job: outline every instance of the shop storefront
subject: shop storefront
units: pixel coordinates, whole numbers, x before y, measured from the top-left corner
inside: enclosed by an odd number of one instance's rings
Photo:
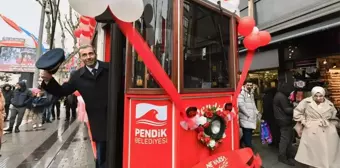
[[[283,65],[281,70],[285,77],[285,81],[289,83],[293,83],[297,91],[295,97],[295,101],[299,103],[302,99],[311,95],[310,91],[315,86],[323,86],[327,91],[327,96],[339,109],[340,105],[339,96],[337,93],[340,88],[337,81],[340,77],[338,74],[340,71],[339,67],[340,67],[340,28],[334,28],[325,31],[295,39],[286,44],[283,50]]]
[[[252,81],[254,84],[256,88],[255,91],[255,100],[257,107],[260,112],[263,112],[262,102],[263,103],[262,99],[264,91],[269,88],[276,87],[277,87],[278,70],[276,69],[270,69],[268,70],[261,70],[249,72],[248,77],[248,79]]]
[[[248,75],[248,79],[252,81],[256,87],[255,92],[256,105],[257,105],[259,111],[262,112],[262,103],[261,98],[264,90],[269,87],[276,87],[276,82],[278,77],[279,59],[278,54],[279,56],[278,50],[276,49],[271,49],[273,50],[269,50],[261,52],[257,52],[254,56],[252,64]],[[245,55],[241,54],[239,58],[239,69],[240,73],[242,71],[243,63],[244,63]]]
[[[332,101],[337,108],[340,108],[340,53],[339,55],[316,59],[319,66],[321,78],[325,81],[325,87],[327,90],[327,94],[328,98]]]

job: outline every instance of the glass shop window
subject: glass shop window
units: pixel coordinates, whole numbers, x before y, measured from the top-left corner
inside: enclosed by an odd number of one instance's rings
[[[211,10],[192,1],[184,0],[183,29],[184,38],[183,42],[184,80],[184,88],[229,88],[228,60],[230,48],[230,18],[217,11]]]
[[[143,16],[139,20],[134,23],[135,28],[139,31],[159,61],[161,65],[170,78],[171,76],[173,56],[173,20],[172,11],[173,9],[172,4],[172,0],[160,0],[154,1],[148,0],[144,0],[145,7]],[[136,51],[132,48],[132,88],[159,88],[159,86],[153,78],[151,74],[146,67]]]

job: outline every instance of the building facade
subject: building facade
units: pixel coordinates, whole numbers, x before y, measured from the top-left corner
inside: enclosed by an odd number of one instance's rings
[[[269,87],[271,82],[264,79],[266,75],[278,80],[279,82],[286,82],[295,84],[297,89],[307,92],[315,85],[320,85],[325,87],[331,92],[336,89],[340,89],[335,81],[338,77],[334,74],[340,66],[340,0],[288,0],[284,1],[276,0],[254,0],[254,17],[260,30],[266,30],[270,32],[272,36],[272,41],[268,46],[258,49],[254,57],[253,63],[249,77],[257,79],[259,87]],[[241,70],[244,58],[247,50],[242,45],[242,38],[239,38],[239,55],[240,53],[239,66]],[[240,6],[241,16],[248,16],[248,0],[241,0]],[[337,102],[336,97],[338,96],[333,94],[333,102]],[[340,107],[340,103],[336,106]]]

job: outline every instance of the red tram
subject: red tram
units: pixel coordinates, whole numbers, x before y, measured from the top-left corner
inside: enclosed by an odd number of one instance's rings
[[[167,85],[176,89],[171,91],[164,88],[159,78],[155,79],[155,71],[150,71],[150,64],[146,67],[144,63],[146,57],[141,57],[131,43],[129,37],[124,36],[121,31],[122,25],[113,17],[109,9],[96,18],[98,31],[104,31],[105,36],[102,44],[98,43],[98,34],[94,36],[94,45],[104,48],[105,61],[111,62],[111,70],[109,105],[108,126],[109,130],[108,145],[109,151],[107,155],[110,167],[139,168],[143,167],[156,168],[178,168],[207,167],[236,167],[222,155],[231,156],[228,152],[239,148],[239,132],[237,118],[230,113],[226,114],[226,122],[222,122],[223,138],[216,142],[211,139],[200,139],[198,131],[192,130],[187,126],[193,126],[192,120],[187,118],[183,114],[189,115],[190,110],[197,112],[198,118],[207,114],[202,111],[216,110],[227,111],[231,102],[238,80],[238,60],[237,11],[232,12],[216,2],[200,0],[159,0],[155,1],[145,0],[145,6],[143,16],[132,24],[143,38],[164,71],[168,81]],[[175,102],[172,95],[178,95],[184,109]]]

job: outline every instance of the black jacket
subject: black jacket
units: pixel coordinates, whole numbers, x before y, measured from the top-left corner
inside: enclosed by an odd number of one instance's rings
[[[293,119],[292,121],[293,115],[293,105],[291,104],[289,100],[289,96],[292,91],[294,91],[294,89],[293,85],[290,85],[286,83],[279,85],[278,91],[275,95],[273,102],[274,115],[278,125],[281,126],[288,126],[293,124]]]
[[[2,88],[2,92],[5,99],[5,104],[8,105],[11,103],[11,100],[13,96],[12,86],[8,84],[5,84]],[[9,90],[4,89],[7,87],[11,87],[10,88]]]
[[[273,102],[274,97],[277,91],[277,89],[275,88],[269,88],[265,89],[263,93],[264,93],[263,98],[263,112],[262,119],[268,122],[274,121],[275,119],[274,117]]]
[[[32,95],[30,90],[27,89],[26,84],[26,83],[22,81],[17,83],[22,87],[19,89],[15,89],[13,93],[13,96],[11,100],[11,104],[15,107],[26,107],[30,105],[32,99]]]
[[[72,107],[76,108],[77,106],[78,101],[76,96],[74,94],[70,94],[72,95],[69,95],[66,97],[64,102],[65,106]]]
[[[47,85],[43,81],[41,85],[43,89],[52,94],[58,97],[64,97],[74,93],[77,89],[82,96],[85,102],[86,106],[86,110],[88,117],[92,133],[93,139],[96,141],[106,141],[107,123],[108,97],[109,66],[109,64],[104,62],[99,61],[99,66],[96,77],[93,76],[86,66],[79,69],[72,74],[69,81],[60,86],[55,79],[50,80]]]

